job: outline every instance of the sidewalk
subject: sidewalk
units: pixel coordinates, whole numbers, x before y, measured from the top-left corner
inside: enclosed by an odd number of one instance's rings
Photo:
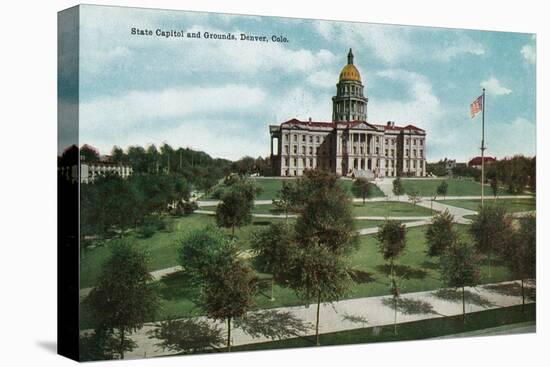
[[[322,304],[320,312],[320,334],[370,327],[392,325],[394,321],[394,310],[382,302],[392,296],[379,296],[344,300],[330,304]],[[400,297],[429,303],[432,307],[432,312],[425,314],[404,314],[398,310],[397,317],[397,323],[403,323],[463,314],[461,302],[454,302],[436,297],[432,291],[404,294]],[[521,297],[506,295],[489,291],[481,286],[476,288],[466,287],[467,290],[482,297],[488,303],[484,306],[472,304],[466,304],[466,312],[469,313],[498,308],[521,305]],[[160,341],[149,338],[148,332],[154,328],[154,323],[149,323],[130,337],[139,345],[135,350],[126,354],[126,359],[149,357],[173,354],[162,350],[154,345]],[[309,335],[314,335],[314,330],[316,311],[315,304],[308,307],[304,306],[278,308],[275,310],[292,313],[296,317],[311,325]],[[271,340],[264,337],[253,338],[235,326],[232,330],[232,346],[265,342]],[[224,334],[226,330],[226,324],[209,320],[212,324],[218,326]],[[365,322],[351,321],[360,319],[367,321]],[[503,284],[518,283],[516,282],[498,283]],[[526,303],[532,302],[526,299]]]

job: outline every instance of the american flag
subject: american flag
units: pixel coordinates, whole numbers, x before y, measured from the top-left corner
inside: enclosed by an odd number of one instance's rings
[[[474,118],[477,113],[483,110],[483,95],[481,95],[473,102],[472,102],[470,106],[471,118]]]

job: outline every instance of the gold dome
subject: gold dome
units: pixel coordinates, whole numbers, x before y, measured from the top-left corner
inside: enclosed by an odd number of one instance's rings
[[[359,72],[356,67],[352,64],[348,64],[343,67],[343,68],[340,74],[339,79],[340,81],[344,80],[349,81],[356,81],[361,82],[361,77]]]

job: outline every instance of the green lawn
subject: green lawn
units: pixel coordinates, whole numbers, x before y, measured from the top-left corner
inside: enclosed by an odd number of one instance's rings
[[[447,196],[470,196],[481,195],[481,188],[480,183],[472,180],[467,180],[447,179],[448,187]],[[434,196],[437,188],[443,180],[439,179],[410,179],[402,178],[402,184],[407,194],[414,190],[418,190],[421,196]],[[486,194],[492,193],[491,189],[487,184],[484,190]],[[499,189],[498,195],[509,195],[505,190]]]
[[[406,202],[395,202],[389,201],[387,202],[367,202],[363,205],[362,203],[353,202],[353,212],[354,216],[431,216],[433,211],[428,208],[423,207]]]
[[[462,316],[444,317],[399,324],[398,329],[398,335],[394,334],[393,325],[357,329],[320,335],[320,344],[324,346],[337,345],[414,340],[442,337],[443,336],[521,323],[534,323],[536,319],[536,305],[530,304],[525,307],[526,311],[522,312],[521,306],[516,306],[472,313],[467,315],[465,324],[462,323]],[[245,351],[275,349],[305,347],[311,347],[315,346],[314,336],[309,337],[301,337],[278,341],[259,343],[233,347],[232,351]]]
[[[493,200],[493,198],[486,198],[484,201],[484,205],[492,205],[500,206],[506,208],[510,212],[534,211],[536,208],[536,199],[501,199]],[[437,200],[441,203],[463,208],[477,211],[481,204],[481,200]]]
[[[415,206],[407,202],[381,201],[383,202],[367,202],[363,205],[361,202],[353,202],[353,215],[356,216],[428,216],[432,215],[432,211],[430,209],[416,205]],[[253,213],[260,214],[269,214],[284,215],[284,212],[272,204],[263,204],[254,206]],[[215,207],[203,207],[207,210],[214,210]]]
[[[426,226],[407,229],[407,246],[403,254],[396,263],[396,271],[402,275],[401,288],[402,293],[434,290],[444,287],[437,269],[437,259],[428,257],[425,253],[424,231]],[[386,273],[385,263],[378,251],[378,244],[373,235],[360,236],[360,242],[358,250],[354,253],[351,259],[352,266],[356,269],[359,282],[352,287],[346,298],[355,298],[385,295],[389,294],[389,277]],[[188,283],[180,272],[164,278],[159,283],[162,296],[162,308],[156,319],[159,320],[171,316],[181,317],[200,314],[200,310],[196,309],[190,298],[193,293],[184,286]],[[269,290],[255,298],[258,308],[268,308],[299,305],[303,303],[292,290],[275,285],[274,290],[275,301],[270,300]],[[498,261],[494,261],[489,276],[489,269],[486,265],[482,266],[480,283],[490,283],[511,280],[509,273],[503,266],[497,265]],[[467,225],[456,225],[462,236],[467,237]],[[84,311],[82,327],[87,325]]]
[[[152,237],[144,239],[136,237],[134,234],[129,234],[126,238],[132,241],[139,248],[149,253],[150,257],[150,262],[149,269],[152,271],[178,265],[178,258],[177,251],[178,245],[177,241],[186,233],[191,230],[205,226],[210,223],[216,223],[213,216],[197,214],[193,214],[185,217],[169,218],[170,224],[169,229],[155,233]],[[86,250],[81,260],[80,267],[80,288],[86,288],[94,285],[101,271],[102,265],[110,254],[109,240],[101,246],[91,249]],[[240,245],[244,250],[250,246],[250,240],[253,232],[269,224],[278,219],[271,219],[255,218],[251,224],[237,229],[236,234]]]

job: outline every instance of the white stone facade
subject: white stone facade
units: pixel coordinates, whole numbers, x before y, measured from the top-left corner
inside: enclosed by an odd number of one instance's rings
[[[364,87],[361,82],[359,73],[353,64],[353,55],[350,49],[348,56],[348,63],[342,70],[337,86],[337,95],[333,97],[333,122],[302,121],[294,119],[270,127],[271,143],[271,157],[275,170],[274,174],[282,176],[302,176],[305,170],[319,168],[329,170],[341,176],[356,176],[358,172],[366,172],[369,176],[380,177],[413,176],[417,177],[426,176],[426,131],[410,124],[403,127],[396,126],[392,121],[383,125],[366,122],[368,98],[363,96]],[[274,145],[278,150],[274,153]]]

